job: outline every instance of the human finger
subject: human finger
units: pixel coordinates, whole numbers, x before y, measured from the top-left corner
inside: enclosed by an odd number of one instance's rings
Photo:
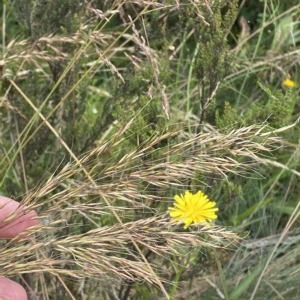
[[[4,277],[0,277],[0,299],[7,300],[27,300],[27,295],[25,289],[19,284],[9,279]]]
[[[35,211],[30,211],[25,214],[25,207],[17,202],[11,199],[6,197],[0,196],[0,237],[8,239],[16,236],[30,227],[34,226],[38,224],[37,215]],[[6,218],[12,216],[12,219],[7,222]]]

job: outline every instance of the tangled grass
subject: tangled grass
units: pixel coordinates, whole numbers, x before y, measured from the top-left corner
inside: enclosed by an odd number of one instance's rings
[[[40,186],[24,195],[22,202],[29,210],[35,209],[39,213],[40,225],[31,229],[26,240],[14,239],[5,244],[2,250],[0,259],[1,273],[6,276],[29,274],[39,282],[48,282],[47,276],[54,276],[62,282],[67,278],[83,280],[88,287],[88,280],[97,279],[105,286],[110,282],[120,286],[126,282],[147,283],[155,286],[164,291],[165,297],[169,297],[170,283],[165,269],[176,256],[180,257],[197,248],[230,248],[238,246],[241,237],[226,229],[218,226],[206,227],[194,227],[188,232],[182,229],[182,225],[172,223],[166,215],[166,209],[173,190],[180,188],[186,180],[198,172],[223,176],[231,172],[244,176],[257,165],[263,164],[268,165],[269,160],[257,154],[262,151],[269,152],[282,147],[282,140],[261,126],[253,126],[236,130],[223,134],[214,130],[209,132],[186,137],[180,130],[154,137],[145,144],[122,157],[116,164],[104,163],[101,155],[110,151],[123,141],[123,133],[130,128],[130,123],[127,128],[115,134],[112,138],[74,162],[70,162]],[[179,141],[162,149],[157,161],[147,160],[156,145],[163,139]],[[143,191],[142,186],[151,188]],[[70,290],[70,297],[76,298]]]

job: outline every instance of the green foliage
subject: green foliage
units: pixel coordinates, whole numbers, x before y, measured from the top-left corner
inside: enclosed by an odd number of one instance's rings
[[[19,71],[20,66],[29,74],[23,78],[18,78],[15,82],[34,106],[47,118],[49,123],[56,129],[62,139],[76,155],[82,154],[94,143],[97,138],[112,122],[111,106],[107,98],[99,95],[97,101],[97,119],[94,112],[85,108],[93,104],[88,103],[89,96],[88,89],[91,78],[82,79],[83,70],[82,65],[86,63],[86,59],[80,58],[74,59],[81,47],[76,41],[70,42],[69,37],[78,33],[82,21],[83,6],[81,1],[64,1],[63,3],[55,1],[11,1],[10,9],[14,13],[19,24],[24,30],[23,35],[33,43],[33,50],[40,53],[37,57],[31,56],[26,62],[22,61],[22,56],[18,54],[18,48],[9,48],[6,55],[15,55],[15,59],[5,65],[5,68],[11,70],[15,76]],[[45,174],[45,169],[50,173],[63,167],[70,158],[69,154],[50,130],[36,114],[33,118],[32,105],[25,101],[18,91],[11,89],[9,80],[3,80],[2,91],[10,90],[8,97],[11,104],[17,111],[20,116],[11,126],[10,131],[20,132],[24,129],[24,137],[20,140],[21,146],[18,151],[22,151],[22,156],[26,163],[27,181],[30,187],[34,187]],[[35,70],[39,64],[44,72],[43,76]],[[6,117],[1,119],[3,127],[7,121]],[[22,188],[15,189],[15,193],[22,193]],[[7,166],[2,161],[2,167],[8,171]],[[5,132],[5,139],[9,138],[9,132]],[[7,190],[3,186],[3,191]]]
[[[284,95],[280,90],[276,90],[273,94],[270,89],[259,83],[260,88],[265,92],[268,98],[265,105],[258,106],[254,109],[249,118],[257,117],[259,123],[264,121],[262,120],[267,120],[270,125],[274,128],[279,128],[287,125],[289,121],[293,111],[294,107],[294,102],[291,93],[287,93]]]
[[[265,96],[261,97],[259,101],[252,103],[248,106],[247,110],[241,114],[237,109],[231,106],[229,102],[225,102],[223,114],[218,108],[216,111],[216,125],[220,128],[224,128],[228,127],[232,128],[238,128],[242,126],[248,126],[252,124],[259,123],[266,123],[273,128],[280,128],[289,124],[290,119],[294,109],[294,101],[291,92],[286,92],[285,94],[281,91],[277,89],[273,92],[270,89],[258,82],[259,87],[265,92]]]
[[[73,34],[78,28],[78,17],[81,13],[82,7],[82,0],[68,0],[61,2],[49,0],[10,0],[9,3],[18,23],[22,26],[28,36],[34,41],[38,38],[54,34]]]
[[[233,208],[236,207],[236,203],[241,203],[242,201],[243,189],[242,185],[235,183],[231,181],[224,181],[220,186],[219,192],[217,193],[219,194],[214,197],[219,199],[220,204],[219,205],[220,214],[220,219],[229,223],[233,222],[232,216],[233,218],[232,214],[234,214]]]
[[[222,115],[221,114],[219,109],[216,110],[216,123],[219,128],[224,128],[233,126],[236,128],[237,128],[243,124],[244,120],[241,116],[240,117],[236,109],[231,106],[229,102],[225,101],[224,107],[224,111]]]
[[[230,52],[227,43],[227,37],[235,19],[237,12],[237,1],[232,1],[229,6],[225,6],[225,1],[217,1],[210,10],[206,6],[199,8],[208,24],[199,23],[199,19],[196,18],[199,11],[195,8],[187,6],[180,18],[181,26],[185,26],[187,31],[193,28],[195,32],[192,40],[188,42],[189,47],[199,49],[195,54],[193,65],[193,71],[195,75],[196,84],[198,89],[198,94],[189,106],[193,107],[193,113],[199,116],[201,123],[206,118],[205,103],[213,94],[216,90],[220,82],[231,72],[231,68],[234,62],[234,56]]]
[[[125,82],[120,84],[113,98],[117,99],[113,115],[118,121],[118,127],[123,128],[131,119],[135,120],[133,125],[126,134],[127,140],[131,141],[134,147],[144,144],[150,138],[154,135],[164,130],[166,117],[162,112],[162,103],[160,91],[155,86],[154,72],[149,63],[145,63],[138,68],[135,67],[131,68],[130,73],[127,73],[125,77]],[[160,82],[161,83],[165,82],[164,81],[163,77]]]

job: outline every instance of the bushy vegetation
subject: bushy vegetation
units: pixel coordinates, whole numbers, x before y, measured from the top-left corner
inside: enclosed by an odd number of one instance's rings
[[[0,273],[19,281],[28,291],[29,299],[114,299],[118,300],[183,299],[298,299],[300,274],[297,266],[300,256],[298,221],[300,185],[299,142],[299,70],[299,4],[297,0],[277,1],[176,0],[154,1],[8,0],[1,5],[0,120],[0,194],[16,199],[39,214],[40,224],[29,232],[29,240],[13,240],[2,244],[0,259]],[[169,219],[168,207],[172,205],[174,195],[187,191],[204,191],[219,207],[217,223],[209,227],[194,225],[187,229]]]

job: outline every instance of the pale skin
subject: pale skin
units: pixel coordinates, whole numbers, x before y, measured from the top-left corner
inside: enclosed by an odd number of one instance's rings
[[[21,214],[23,207],[17,202],[11,199],[1,196],[0,197],[0,238],[6,239],[10,239],[15,237],[30,227],[34,226],[38,224],[37,216],[36,212],[32,211],[25,214]],[[26,292],[23,287],[19,284],[7,278],[0,275],[0,299],[7,300],[27,300]],[[21,215],[12,220],[7,224],[3,225],[4,220],[13,212],[17,211],[18,211],[18,215]],[[1,248],[0,251],[1,254]]]

